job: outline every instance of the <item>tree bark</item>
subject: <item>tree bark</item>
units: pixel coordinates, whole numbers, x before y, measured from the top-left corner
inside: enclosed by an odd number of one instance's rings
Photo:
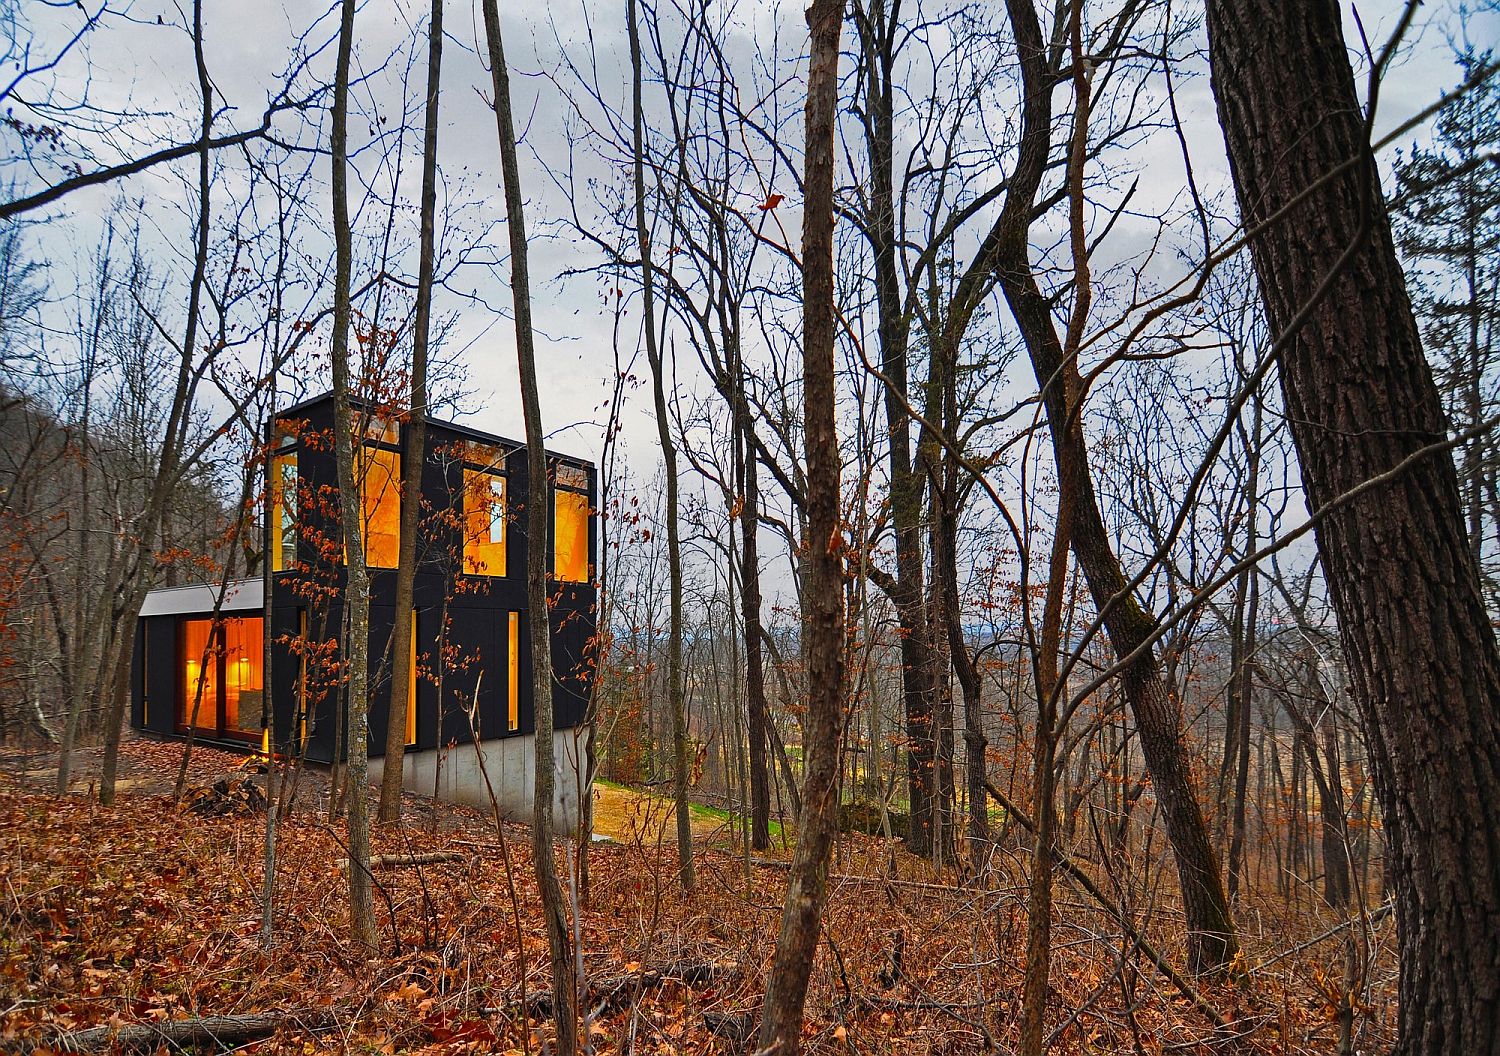
[[[535,758],[535,781],[533,793],[533,857],[550,950],[553,991],[552,1008],[559,1054],[573,1056],[577,1049],[577,975],[553,850],[555,773],[550,627],[547,576],[549,477],[536,366],[529,283],[529,261],[509,79],[496,0],[483,0],[511,255],[511,279],[519,373],[528,457],[527,532],[527,597],[532,667]]]
[[[803,381],[805,458],[807,467],[807,539],[804,566],[804,655],[807,666],[807,711],[804,724],[805,770],[797,843],[790,870],[781,926],[765,994],[759,1037],[761,1049],[773,1047],[779,1056],[797,1056],[806,992],[819,939],[837,811],[836,797],[844,684],[843,551],[839,495],[841,466],[835,418],[833,216],[834,137],[839,49],[843,0],[814,0],[806,13],[811,36],[805,127],[805,201],[803,221]]]
[[[855,21],[860,30],[865,102],[870,204],[867,225],[875,273],[881,370],[885,378],[883,402],[889,436],[891,522],[894,531],[896,574],[889,595],[897,613],[907,747],[908,809],[907,850],[924,858],[942,850],[935,824],[942,812],[937,781],[937,731],[934,719],[935,664],[925,601],[921,516],[924,480],[914,467],[907,400],[909,396],[909,322],[902,298],[893,168],[895,88],[893,78],[895,39],[899,32],[882,3],[875,3]]]
[[[408,427],[402,467],[399,552],[395,591],[395,620],[392,640],[393,666],[382,782],[377,817],[384,824],[400,820],[407,709],[417,707],[409,695],[412,679],[414,621],[413,603],[423,470],[426,456],[427,382],[432,295],[435,266],[435,228],[438,128],[442,44],[443,0],[432,0],[429,27],[429,53],[421,188],[418,285],[415,299]]]
[[[1046,168],[1051,146],[1051,93],[1056,75],[1048,66],[1044,39],[1032,0],[1007,0],[1022,67],[1024,94],[1020,151],[1003,212],[996,225],[998,282],[1025,342],[1044,401],[1060,485],[1074,498],[1072,546],[1096,607],[1106,612],[1105,628],[1116,655],[1127,656],[1149,641],[1156,623],[1130,593],[1103,521],[1088,464],[1088,454],[1079,417],[1069,412],[1064,392],[1070,383],[1079,383],[1077,364],[1066,357],[1052,319],[1052,301],[1042,293],[1030,264],[1027,237],[1036,192]],[[1174,853],[1188,929],[1188,960],[1191,971],[1211,970],[1231,961],[1238,947],[1218,865],[1195,792],[1183,734],[1181,707],[1153,649],[1147,648],[1121,675],[1122,688],[1139,728],[1141,746]]]
[[[653,384],[654,403],[665,474],[665,511],[669,574],[669,627],[667,640],[668,700],[671,711],[674,770],[674,798],[679,857],[679,880],[684,891],[691,892],[695,884],[688,784],[688,727],[683,679],[683,581],[678,503],[678,468],[665,392],[666,381],[662,352],[657,339],[650,233],[646,217],[642,88],[642,62],[635,0],[627,0],[626,16],[632,71],[632,122],[634,217],[640,258],[644,338]]]
[[[1500,1051],[1500,764],[1500,653],[1483,602],[1451,454],[1441,448],[1412,462],[1386,484],[1328,513],[1317,525],[1318,549],[1334,605],[1382,811],[1401,952],[1398,1054]],[[1418,336],[1343,38],[1339,7],[1331,0],[1287,4],[1258,0],[1209,0],[1207,7],[1213,87],[1267,314],[1281,342],[1280,379],[1309,505],[1315,511],[1447,436],[1441,403]]]
[[[742,506],[740,513],[741,539],[741,609],[745,649],[745,675],[751,839],[753,850],[766,850],[770,843],[770,801],[767,750],[767,704],[762,643],[760,575],[757,538],[760,507],[757,458],[752,439],[750,410],[745,391],[746,379],[737,340],[733,365],[737,397],[735,411],[738,435],[742,446],[741,469],[743,483]]]
[[[342,653],[347,666],[347,757],[346,786],[349,856],[356,866],[348,870],[351,935],[358,945],[371,952],[379,948],[373,909],[372,879],[368,866],[369,853],[367,753],[368,749],[368,662],[370,593],[363,538],[361,491],[355,464],[356,445],[364,442],[350,404],[349,331],[352,324],[350,290],[352,263],[352,241],[348,203],[348,94],[356,0],[342,0],[332,113],[331,143],[333,216],[335,240],[335,276],[333,330],[330,355],[333,379],[335,448],[345,560],[346,585],[343,598],[346,614]]]

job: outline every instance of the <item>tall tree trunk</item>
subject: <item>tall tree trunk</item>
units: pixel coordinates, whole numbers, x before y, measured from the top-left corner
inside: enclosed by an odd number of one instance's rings
[[[91,674],[102,681],[99,702],[106,724],[99,793],[101,804],[110,805],[114,801],[119,749],[129,691],[130,664],[138,622],[136,618],[149,586],[154,547],[167,506],[179,482],[195,385],[195,355],[199,338],[199,314],[203,298],[209,255],[211,176],[209,140],[214,114],[213,89],[205,58],[202,0],[195,0],[193,11],[194,58],[201,103],[201,137],[204,144],[198,155],[197,207],[194,260],[175,387],[164,430],[160,458],[147,497],[135,543],[122,541],[120,551],[108,564],[97,613],[121,621],[114,642],[113,672],[109,664],[92,668]],[[117,591],[123,600],[117,608],[113,606]],[[133,559],[123,556],[133,550]]]
[[[1033,810],[1035,817],[1035,843],[1028,895],[1027,957],[1025,968],[1019,1031],[1021,1056],[1041,1056],[1044,1050],[1044,1026],[1050,968],[1050,943],[1056,828],[1056,765],[1059,667],[1058,660],[1061,647],[1063,598],[1067,580],[1071,511],[1067,497],[1061,497],[1051,556],[1036,668],[1037,710],[1033,759]]]
[[[529,283],[529,262],[509,79],[496,0],[482,0],[491,70],[511,256],[511,285],[528,461],[527,528],[527,598],[532,664],[535,759],[535,781],[533,795],[533,857],[549,943],[553,989],[552,1005],[559,1053],[572,1056],[577,1052],[577,975],[553,849],[554,833],[553,804],[556,776],[547,564],[550,487],[536,366]]]
[[[833,216],[834,125],[836,116],[838,61],[843,0],[814,0],[807,12],[811,38],[805,125],[805,201],[803,221],[803,385],[807,510],[806,556],[803,563],[805,611],[804,654],[807,666],[807,709],[804,726],[805,771],[797,843],[790,869],[781,926],[764,999],[759,1039],[761,1049],[774,1047],[778,1056],[795,1056],[800,1047],[803,1010],[826,900],[829,862],[837,820],[836,794],[844,691],[843,547],[839,497],[841,464],[835,418]]]
[[[745,390],[746,380],[739,344],[736,339],[733,366],[736,389],[736,423],[741,452],[742,489],[740,519],[741,537],[741,603],[746,669],[745,675],[751,840],[754,850],[766,850],[770,844],[770,801],[767,750],[767,702],[765,689],[761,618],[761,595],[758,550],[758,520],[760,508],[757,455],[752,441],[750,409]]]
[[[654,403],[665,474],[665,512],[669,564],[668,698],[671,711],[674,766],[674,795],[679,857],[679,876],[682,889],[690,892],[695,885],[688,783],[688,727],[683,679],[683,581],[678,504],[678,470],[665,391],[666,381],[662,352],[657,339],[650,237],[645,208],[645,190],[641,52],[635,0],[627,0],[626,16],[632,69],[632,123],[634,215],[641,270],[644,338],[653,382]]]
[[[272,676],[275,644],[274,627],[274,581],[271,546],[281,546],[280,525],[272,523],[275,515],[274,487],[276,436],[272,421],[275,411],[278,385],[274,369],[269,380],[262,469],[263,491],[261,505],[262,522],[264,529],[261,552],[262,608],[262,695],[261,722],[266,771],[266,805],[262,856],[263,872],[260,938],[263,950],[270,950],[274,940],[274,909],[278,799],[277,740],[276,735]],[[273,304],[281,305],[280,291],[273,294]],[[277,280],[284,274],[282,267],[277,267]]]
[[[1330,590],[1383,814],[1401,952],[1398,1054],[1500,1051],[1500,755],[1500,653],[1484,606],[1450,452],[1435,445],[1447,436],[1442,406],[1422,346],[1397,257],[1342,32],[1339,6],[1332,1],[1207,0],[1213,87],[1268,318],[1283,342],[1278,370],[1310,508],[1318,512],[1354,488],[1386,474],[1388,481],[1327,512],[1317,524],[1318,550]]]
[[[1036,193],[1047,165],[1051,146],[1053,72],[1032,0],[1007,0],[1023,74],[1024,98],[1020,149],[1004,208],[995,228],[998,281],[1025,343],[1044,399],[1060,485],[1074,498],[1072,546],[1096,607],[1107,612],[1104,625],[1115,653],[1123,657],[1147,645],[1156,621],[1125,588],[1126,582],[1103,520],[1089,469],[1087,450],[1079,416],[1069,413],[1064,395],[1069,383],[1079,383],[1077,363],[1065,357],[1052,317],[1052,301],[1042,293],[1029,261],[1028,231]],[[1188,961],[1191,971],[1208,971],[1231,961],[1238,947],[1218,865],[1194,788],[1184,737],[1181,706],[1153,649],[1147,646],[1122,674],[1122,687],[1137,724],[1142,749],[1176,861],[1188,932]]]
[[[392,640],[393,664],[387,731],[378,814],[380,823],[399,821],[408,709],[417,705],[408,695],[413,684],[414,586],[428,411],[427,382],[432,294],[435,268],[435,227],[438,129],[442,42],[443,0],[432,0],[429,24],[429,48],[420,211],[419,268],[414,314],[409,413],[403,464],[398,565],[395,588],[395,620]]]
[[[913,461],[910,417],[906,408],[909,391],[908,351],[910,326],[902,296],[893,167],[895,87],[892,82],[898,29],[881,1],[858,14],[866,122],[865,138],[870,172],[868,230],[875,272],[881,370],[886,379],[883,403],[889,435],[891,518],[895,539],[896,576],[889,593],[900,625],[899,644],[907,741],[909,820],[905,842],[910,852],[926,857],[934,854],[935,814],[941,810],[937,786],[937,744],[933,710],[935,667],[925,602],[921,516],[924,487]]]
[[[348,813],[350,925],[355,942],[371,952],[379,947],[373,908],[368,819],[368,668],[370,589],[364,549],[361,486],[355,466],[356,446],[364,441],[350,403],[349,332],[352,322],[351,300],[352,242],[348,202],[348,95],[356,0],[342,0],[333,104],[331,142],[333,216],[335,241],[335,285],[331,358],[334,404],[335,449],[346,569],[344,659],[347,665],[347,761],[345,792]]]

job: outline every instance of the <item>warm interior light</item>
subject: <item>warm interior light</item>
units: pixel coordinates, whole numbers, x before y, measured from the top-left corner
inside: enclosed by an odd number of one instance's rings
[[[463,476],[463,502],[464,530],[463,549],[464,571],[471,575],[503,576],[507,573],[506,505],[505,478],[494,473],[475,469],[465,469]]]
[[[569,582],[586,582],[589,577],[589,559],[590,555],[588,526],[589,506],[587,495],[576,492],[556,490],[554,494],[554,575],[557,580]]]

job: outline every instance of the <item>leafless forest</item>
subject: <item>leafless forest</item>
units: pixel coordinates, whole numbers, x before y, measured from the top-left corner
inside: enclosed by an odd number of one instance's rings
[[[928,1053],[1500,1053],[1500,87],[1493,2],[1396,0],[587,0],[543,4],[386,0],[298,4],[0,0],[0,916],[0,1049],[20,1051]],[[598,465],[592,700],[575,740],[595,784],[583,823],[607,842],[554,831],[553,686],[548,620],[528,621],[536,748],[531,816],[451,807],[402,791],[399,764],[371,783],[368,713],[379,694],[386,759],[400,760],[417,681],[432,675],[407,623],[371,642],[369,506],[324,545],[345,566],[341,628],[279,642],[319,661],[348,718],[347,762],[326,773],[281,752],[241,761],[214,748],[134,737],[127,725],[138,613],[153,588],[269,577],[284,506],[272,414],[331,390],[337,487],[304,503],[366,494],[371,429],[438,415],[525,440],[529,488],[504,496],[506,519],[548,537],[548,445]],[[425,424],[407,433],[393,556],[397,612],[412,611],[416,570],[440,566],[461,596],[462,562],[419,548]],[[540,544],[516,570],[537,613],[557,589]],[[226,770],[233,804],[205,818],[205,789]],[[256,731],[286,744],[266,690]]]

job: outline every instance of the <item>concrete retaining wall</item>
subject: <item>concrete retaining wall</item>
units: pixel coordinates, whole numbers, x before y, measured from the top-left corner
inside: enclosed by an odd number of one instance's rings
[[[535,737],[528,734],[484,741],[480,744],[484,757],[482,770],[473,742],[439,750],[406,751],[403,758],[403,788],[420,794],[432,795],[436,776],[438,798],[490,810],[489,787],[504,817],[528,824],[532,819]],[[582,727],[554,732],[555,773],[554,818],[558,834],[575,835],[578,824],[580,796],[587,793],[582,784],[586,729]],[[384,759],[370,759],[370,782],[376,785],[381,781]]]

